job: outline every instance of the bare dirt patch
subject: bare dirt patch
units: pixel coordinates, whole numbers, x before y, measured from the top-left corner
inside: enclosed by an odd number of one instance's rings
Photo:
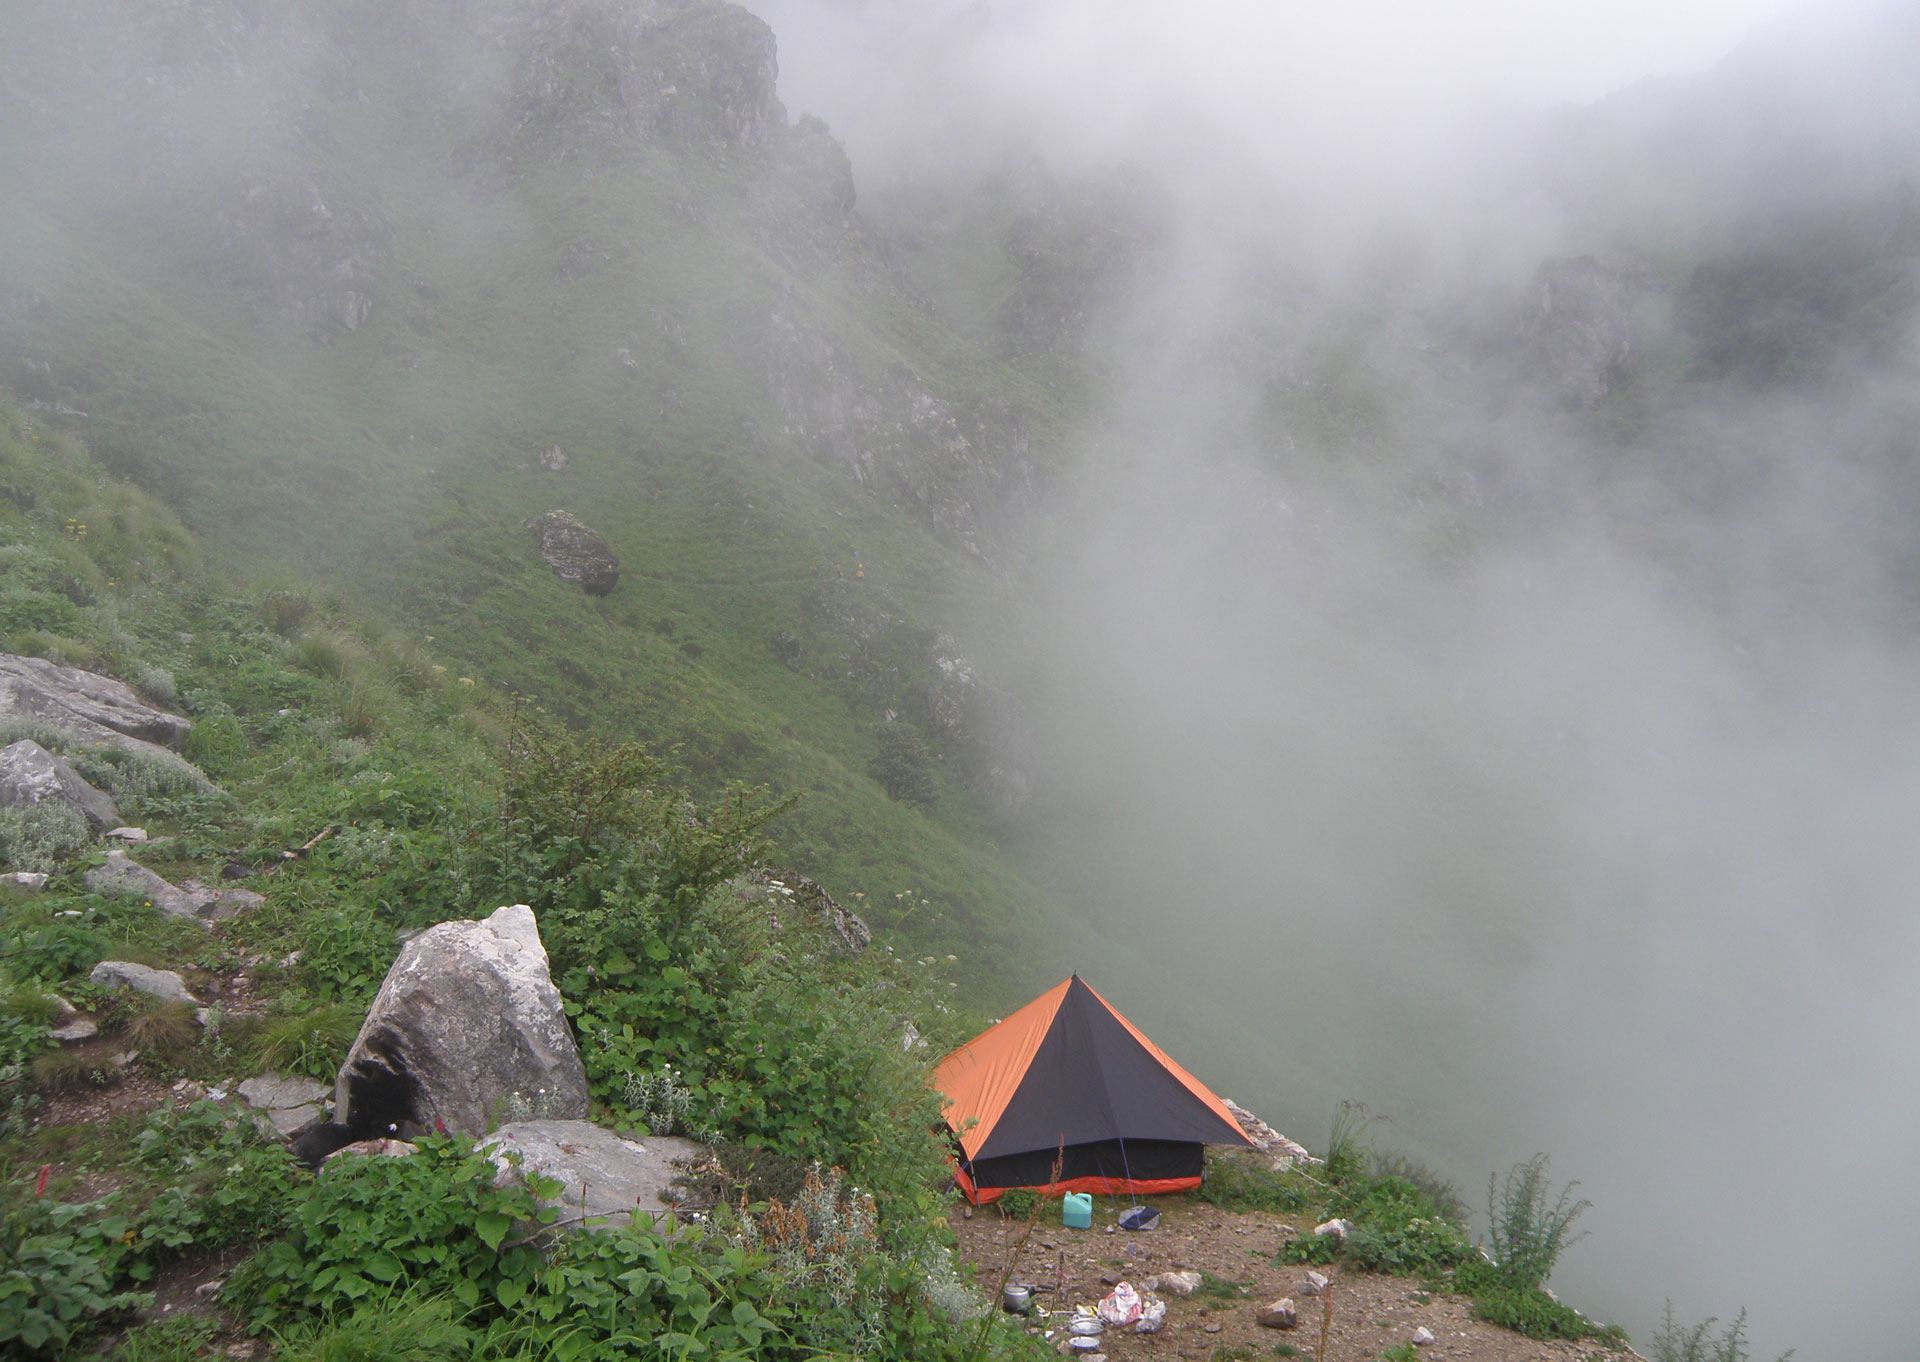
[[[1057,1203],[1049,1203],[1023,1245],[1017,1243],[1026,1227],[988,1206],[966,1218],[960,1208],[950,1216],[964,1257],[977,1266],[982,1284],[994,1286],[1012,1261],[1012,1279],[1036,1288],[1036,1301],[1049,1315],[1034,1322],[1043,1329],[1062,1329],[1076,1304],[1094,1305],[1120,1280],[1139,1285],[1153,1274],[1192,1269],[1208,1274],[1207,1284],[1190,1298],[1163,1297],[1169,1306],[1164,1329],[1148,1336],[1110,1328],[1100,1348],[1114,1362],[1258,1362],[1298,1355],[1319,1362],[1371,1362],[1389,1348],[1410,1343],[1422,1325],[1436,1337],[1418,1353],[1425,1362],[1632,1362],[1634,1353],[1609,1350],[1595,1342],[1536,1341],[1471,1319],[1469,1300],[1421,1291],[1418,1280],[1325,1268],[1333,1282],[1324,1296],[1312,1299],[1299,1291],[1308,1269],[1273,1261],[1281,1242],[1308,1227],[1268,1213],[1234,1214],[1180,1196],[1151,1199],[1163,1214],[1156,1230],[1131,1233],[1114,1229],[1116,1207],[1096,1206],[1093,1229],[1080,1231],[1061,1228]],[[1271,1330],[1256,1323],[1256,1308],[1285,1296],[1295,1299],[1300,1323],[1294,1330]]]

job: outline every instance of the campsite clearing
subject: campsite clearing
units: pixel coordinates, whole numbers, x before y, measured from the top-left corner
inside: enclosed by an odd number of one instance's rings
[[[1273,1261],[1283,1239],[1312,1227],[1273,1213],[1230,1213],[1181,1194],[1150,1200],[1163,1214],[1158,1228],[1144,1232],[1109,1231],[1125,1201],[1097,1198],[1092,1230],[1063,1229],[1057,1200],[1046,1202],[1023,1246],[1018,1243],[1027,1226],[990,1206],[975,1209],[970,1220],[957,1205],[950,1216],[963,1256],[977,1267],[982,1286],[996,1285],[1014,1251],[1013,1279],[1037,1288],[1035,1304],[1053,1315],[1034,1323],[1061,1331],[1075,1304],[1095,1305],[1119,1280],[1139,1285],[1154,1274],[1194,1269],[1206,1274],[1202,1288],[1186,1299],[1164,1296],[1169,1309],[1163,1331],[1145,1336],[1109,1328],[1100,1348],[1114,1362],[1261,1362],[1291,1356],[1322,1362],[1373,1362],[1389,1349],[1410,1344],[1417,1327],[1430,1329],[1436,1341],[1417,1350],[1422,1362],[1632,1362],[1636,1355],[1595,1342],[1538,1341],[1470,1319],[1468,1299],[1422,1291],[1418,1280],[1327,1267],[1332,1285],[1319,1299],[1298,1293],[1307,1268]],[[1283,1297],[1295,1298],[1300,1325],[1281,1332],[1257,1324],[1256,1307]]]

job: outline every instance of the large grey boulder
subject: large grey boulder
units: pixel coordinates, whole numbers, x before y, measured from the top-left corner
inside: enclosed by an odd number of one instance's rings
[[[624,1226],[634,1211],[646,1211],[658,1219],[674,1208],[671,1186],[690,1162],[706,1154],[706,1146],[678,1137],[627,1138],[581,1120],[536,1120],[505,1124],[488,1137],[487,1148],[504,1175],[513,1165],[508,1155],[517,1156],[521,1175],[534,1172],[562,1183],[562,1191],[546,1204],[557,1207],[571,1228],[603,1222]]]
[[[534,914],[525,904],[500,908],[485,920],[442,923],[409,940],[384,981],[336,1082],[336,1121],[367,1134],[382,1134],[407,1122],[479,1137],[500,1123],[518,1118],[584,1119],[589,1102],[585,1071],[550,974]]]
[[[567,511],[554,510],[522,522],[538,536],[540,553],[558,578],[576,584],[589,595],[599,596],[611,593],[618,580],[618,558],[603,538]]]
[[[177,747],[189,733],[190,721],[147,704],[132,688],[114,679],[37,658],[0,654],[0,718],[36,720],[92,741],[136,749]]]
[[[111,798],[78,775],[69,764],[30,739],[23,739],[0,750],[0,806],[28,807],[50,800],[68,805],[83,815],[95,832],[119,823],[119,813]]]

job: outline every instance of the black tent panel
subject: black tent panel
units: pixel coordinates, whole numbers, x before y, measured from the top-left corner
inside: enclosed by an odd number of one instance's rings
[[[1194,1142],[1127,1138],[1069,1145],[1062,1152],[1056,1148],[1037,1149],[996,1158],[977,1159],[966,1167],[975,1187],[996,1188],[1043,1186],[1051,1183],[1054,1160],[1061,1157],[1060,1183],[1082,1178],[1109,1178],[1117,1184],[1124,1179],[1139,1181],[1201,1177],[1204,1169],[1204,1146]]]
[[[1124,1140],[1130,1161],[1136,1142],[1187,1142],[1193,1144],[1194,1174],[1198,1174],[1199,1143],[1224,1142],[1239,1136],[1239,1131],[1224,1128],[1221,1118],[1137,1040],[1127,1027],[1075,976],[1019,1086],[974,1157],[976,1171],[982,1161],[1030,1153],[1042,1159],[1038,1177],[1043,1180],[1057,1148]],[[1135,1171],[1134,1177],[1163,1176]]]

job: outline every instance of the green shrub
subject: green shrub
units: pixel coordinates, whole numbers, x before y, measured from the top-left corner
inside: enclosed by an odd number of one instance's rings
[[[429,1292],[447,1292],[470,1309],[484,1299],[510,1307],[523,1298],[542,1264],[541,1255],[529,1242],[506,1243],[518,1223],[551,1221],[553,1212],[540,1210],[525,1186],[496,1186],[494,1165],[462,1139],[430,1136],[419,1140],[413,1157],[352,1159],[327,1171],[293,1214],[287,1237],[264,1249],[231,1278],[230,1297],[258,1323],[347,1309],[386,1290],[416,1285]]]
[[[335,908],[309,912],[302,924],[300,976],[321,1000],[364,1007],[378,988],[395,957],[394,930],[367,908]]]
[[[45,800],[28,806],[0,808],[0,864],[9,870],[51,872],[60,868],[60,864],[91,844],[92,833],[85,817],[69,804],[59,800]]]
[[[890,797],[896,800],[923,806],[932,804],[936,799],[935,758],[917,729],[905,721],[897,721],[880,726],[876,735],[876,754],[869,768],[871,773]]]
[[[127,1232],[124,1216],[99,1216],[104,1203],[59,1204],[35,1198],[7,1208],[0,1216],[0,1352],[21,1351],[29,1355],[63,1351],[79,1332],[103,1317],[145,1304],[151,1297],[112,1290],[123,1250],[117,1241]]]
[[[253,1119],[212,1102],[198,1102],[180,1110],[161,1108],[150,1114],[135,1140],[135,1158],[145,1169],[164,1176],[168,1184],[136,1220],[131,1241],[136,1258],[128,1270],[136,1280],[147,1280],[158,1260],[191,1247],[210,1251],[255,1242],[281,1233],[310,1182],[283,1144],[266,1136]]]

